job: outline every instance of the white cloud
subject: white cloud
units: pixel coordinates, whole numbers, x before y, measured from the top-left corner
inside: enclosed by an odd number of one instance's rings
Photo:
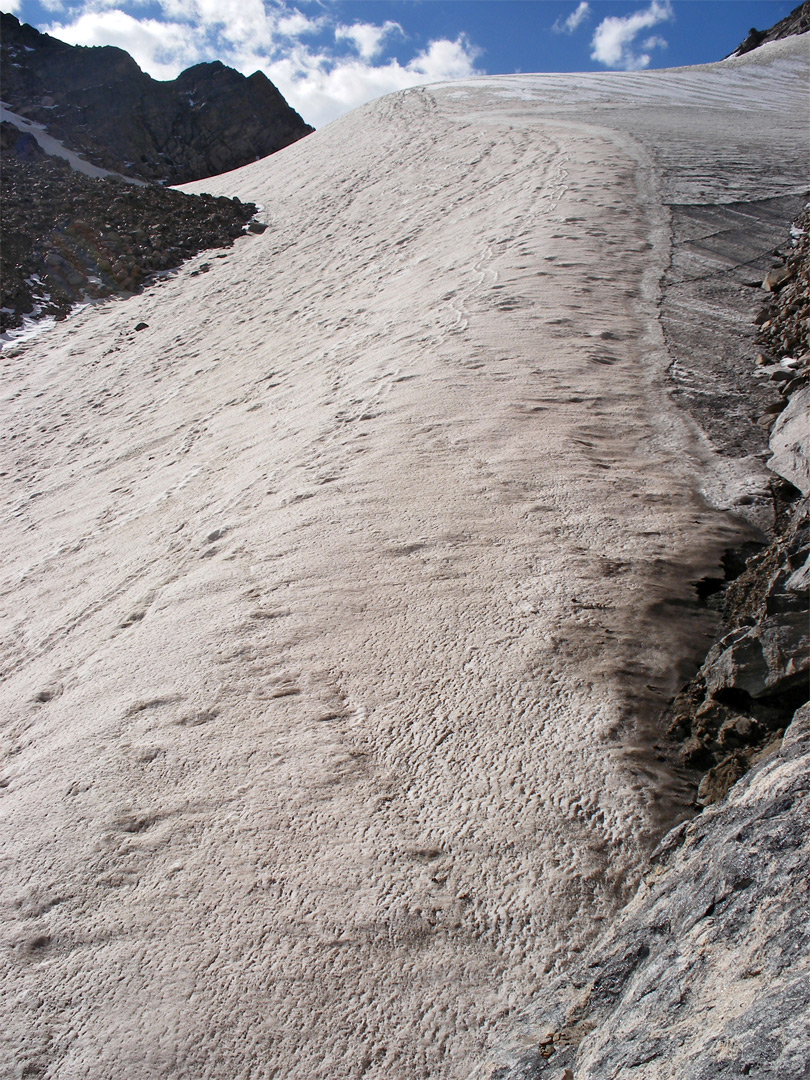
[[[475,63],[481,52],[462,34],[454,40],[433,40],[407,62],[384,58],[386,41],[403,30],[390,19],[379,25],[371,23],[337,24],[326,15],[313,20],[284,0],[151,0],[148,17],[135,17],[148,0],[66,0],[62,21],[45,28],[54,36],[74,44],[89,45],[114,44],[128,51],[145,72],[159,79],[172,79],[190,65],[216,58],[247,75],[261,69],[303,118],[317,127],[382,94],[429,82],[442,81],[477,74]],[[321,33],[317,45],[300,40],[315,33]],[[165,21],[151,17],[157,4]],[[354,51],[346,56],[346,42]]]
[[[295,9],[291,14],[282,16],[277,22],[277,29],[280,34],[288,37],[295,38],[318,32],[324,24],[324,19],[311,19]]]
[[[647,67],[651,60],[649,52],[638,52],[635,47],[635,39],[642,31],[674,17],[670,0],[652,0],[648,7],[624,17],[611,16],[604,19],[597,28],[593,37],[591,58],[608,67],[629,70],[636,70]],[[659,37],[648,38],[642,48],[664,47],[667,43]]]
[[[316,53],[302,47],[295,48],[278,60],[264,65],[263,70],[290,103],[309,122],[318,127],[346,112],[384,94],[422,84],[476,75],[475,61],[480,51],[462,35],[454,41],[443,39],[434,41],[404,66],[394,59],[382,64],[374,64],[358,59],[340,59],[327,52]]]
[[[214,31],[224,42],[241,47],[250,44],[255,48],[272,48],[279,18],[274,9],[266,10],[262,0],[159,0],[168,15],[170,7],[179,8],[176,17],[208,31]]]
[[[563,21],[559,19],[555,21],[552,29],[557,32],[574,33],[589,17],[591,13],[590,4],[585,0],[581,0],[576,9]]]
[[[21,0],[5,0],[3,7],[6,13],[18,15],[21,4]]]
[[[416,75],[423,76],[430,81],[442,81],[468,77],[475,74],[475,61],[481,54],[482,50],[472,44],[465,34],[461,34],[453,41],[442,39],[430,42],[428,49],[418,54],[407,66],[408,71]]]
[[[187,26],[177,23],[161,22],[154,19],[136,19],[118,8],[105,11],[87,12],[68,25],[53,25],[46,28],[47,33],[71,44],[86,46],[111,45],[120,47],[129,53],[142,69],[158,79],[172,79],[183,68],[210,57],[206,54],[203,40]]]
[[[96,13],[110,9],[120,8],[121,0],[72,0],[38,0],[39,6],[49,11],[56,12],[75,12],[77,17],[82,14]],[[146,7],[151,0],[124,0],[128,8]]]
[[[339,25],[334,32],[337,40],[350,40],[362,58],[370,61],[382,53],[386,39],[396,33],[403,34],[402,28],[398,23],[388,20],[382,26],[366,23],[356,23],[350,26]]]

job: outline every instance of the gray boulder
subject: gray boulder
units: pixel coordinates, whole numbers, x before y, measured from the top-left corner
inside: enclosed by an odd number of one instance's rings
[[[804,495],[810,494],[810,386],[805,386],[792,395],[788,404],[780,415],[773,428],[770,441],[772,455],[768,463],[770,469],[786,479]]]
[[[754,626],[737,630],[723,638],[709,653],[704,668],[706,675],[706,689],[714,698],[721,698],[731,690],[747,694],[756,699],[786,692],[807,679],[810,666],[810,632],[808,628],[806,611],[784,613],[764,619]]]

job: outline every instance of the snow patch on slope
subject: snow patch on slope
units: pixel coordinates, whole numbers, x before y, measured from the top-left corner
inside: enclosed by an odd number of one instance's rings
[[[31,135],[46,154],[66,160],[73,170],[95,179],[106,178],[113,178],[138,186],[145,186],[146,181],[130,177],[92,165],[77,153],[69,149],[59,140],[47,133],[43,125],[27,120],[8,108],[4,103],[0,102],[0,121],[10,122],[22,132]]]

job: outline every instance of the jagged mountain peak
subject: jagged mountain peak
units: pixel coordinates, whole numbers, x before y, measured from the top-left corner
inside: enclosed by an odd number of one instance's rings
[[[2,14],[3,100],[18,114],[45,125],[49,133],[100,167],[148,179],[177,184],[232,170],[285,147],[313,130],[286,102],[275,86],[259,71],[247,77],[217,61],[197,64],[173,80],[161,83],[142,71],[130,54],[114,46],[74,47],[20,22],[14,15]]]

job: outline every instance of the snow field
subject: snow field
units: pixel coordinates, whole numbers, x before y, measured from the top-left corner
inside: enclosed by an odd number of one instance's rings
[[[540,116],[532,103],[506,99],[494,89],[408,91],[370,105],[272,158],[192,187],[261,202],[270,228],[227,252],[206,254],[138,298],[89,308],[41,337],[3,352],[3,705],[5,746],[3,864],[8,1056],[53,1078],[460,1078],[548,971],[582,948],[631,892],[658,834],[683,812],[688,792],[654,750],[648,724],[705,641],[711,625],[692,605],[693,587],[741,528],[698,496],[707,450],[661,389],[666,354],[657,317],[657,283],[669,257],[655,160],[634,138],[607,126]]]

